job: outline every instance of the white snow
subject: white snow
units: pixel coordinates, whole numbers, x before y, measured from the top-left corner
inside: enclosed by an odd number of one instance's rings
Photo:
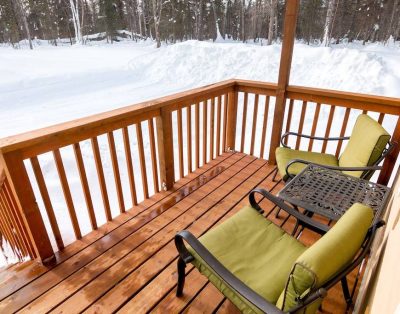
[[[227,79],[236,78],[273,82],[277,81],[281,46],[277,44],[266,46],[228,42],[219,38],[218,43],[189,41],[156,49],[154,42],[148,41],[133,42],[127,41],[111,44],[100,42],[95,44],[54,47],[46,45],[37,46],[34,50],[23,49],[15,50],[9,47],[0,47],[0,138],[109,110]],[[358,43],[328,47],[314,47],[299,43],[295,45],[291,78],[291,85],[310,86],[396,97],[400,97],[400,43],[391,42],[386,46],[379,44],[362,45]],[[74,241],[73,233],[51,153],[39,157],[58,220],[63,222],[60,226],[65,243]],[[68,147],[61,150],[65,165],[68,170],[68,177],[83,233],[88,233],[90,227],[72,149]],[[95,207],[100,209],[96,214],[101,225],[105,220],[95,169],[89,141],[81,143],[89,180],[96,182],[90,185]],[[128,197],[129,193],[120,131],[116,133],[117,150],[121,159],[120,164],[125,198],[129,207]],[[99,141],[107,180],[113,181],[112,167],[105,138],[101,137]],[[130,129],[135,170],[139,172],[135,130]],[[110,184],[109,193],[114,216],[118,214],[118,209],[115,189]],[[393,128],[393,120],[387,119],[385,127]],[[311,121],[306,120],[305,131],[309,130]],[[149,159],[149,146],[145,142],[146,155]],[[143,133],[147,132],[147,125],[143,124]],[[328,114],[323,107],[321,115]],[[45,224],[50,226],[44,213]],[[43,205],[39,199],[39,204],[43,213]],[[29,164],[28,171],[32,174]],[[3,262],[0,258],[0,267]],[[149,180],[151,186],[151,174]]]

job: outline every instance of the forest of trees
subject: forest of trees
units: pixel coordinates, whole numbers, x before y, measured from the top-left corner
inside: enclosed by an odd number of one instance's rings
[[[106,39],[111,43],[124,36],[136,39],[152,38],[157,41],[158,46],[164,41],[172,43],[189,39],[206,40],[214,40],[220,37],[243,41],[259,41],[263,38],[266,45],[281,37],[283,21],[285,1],[279,0],[0,0],[0,43],[7,43],[17,47],[19,42],[24,39],[28,40],[32,47],[31,40],[36,39],[46,40],[55,45],[66,39],[72,44],[78,42],[84,43],[90,40]],[[389,38],[400,39],[400,0],[302,0],[298,22],[297,37],[308,43],[321,43],[326,45],[334,41],[348,40],[376,41],[387,42]]]

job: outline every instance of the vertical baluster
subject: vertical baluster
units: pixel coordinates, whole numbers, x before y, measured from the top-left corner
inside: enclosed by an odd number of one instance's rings
[[[368,111],[367,110],[363,110],[362,113],[363,114],[368,114]]]
[[[124,199],[121,182],[117,155],[115,146],[115,142],[113,132],[109,132],[107,135],[111,158],[115,184],[117,193],[117,197],[120,211],[120,213],[124,213],[125,211],[125,204]]]
[[[241,152],[245,151],[244,150],[245,136],[247,115],[248,99],[248,94],[246,91],[244,94],[243,112],[242,128],[241,141]]]
[[[191,109],[191,105],[190,105],[186,108],[187,112],[187,155],[188,161],[187,165],[188,173],[191,173],[192,171],[192,134]]]
[[[14,253],[19,256],[20,256],[18,251],[15,249],[19,249],[23,247],[15,233],[13,231],[14,229],[12,221],[9,210],[3,202],[2,192],[1,194],[0,192],[0,209],[2,209],[2,215],[3,217],[1,218],[4,222],[8,231],[8,240],[9,240]]]
[[[262,130],[262,134],[260,150],[260,158],[264,158],[264,153],[266,138],[266,134],[268,119],[269,108],[270,100],[270,96],[266,96],[266,98],[264,110],[263,126]]]
[[[57,221],[55,216],[54,211],[49,195],[45,182],[43,174],[37,157],[36,156],[31,158],[30,159],[32,167],[41,195],[45,208],[50,224],[53,234],[55,238],[58,249],[61,250],[64,248],[64,244],[61,235]]]
[[[332,124],[334,114],[335,110],[335,106],[331,106],[330,109],[327,125],[325,135],[326,138],[329,137],[330,132]],[[324,140],[321,152],[324,153],[325,153],[327,145],[327,140]]]
[[[345,113],[343,120],[341,129],[340,133],[340,137],[343,137],[345,134],[351,109],[350,108],[346,108]],[[340,141],[338,141],[335,155],[338,159],[341,150],[342,144],[343,141],[341,139]]]
[[[293,111],[294,101],[293,99],[290,99],[288,110],[287,120],[286,123],[286,127],[285,131],[286,133],[290,131],[291,122],[292,116]],[[284,142],[287,146],[288,142],[288,138],[287,136],[284,140]]]
[[[219,156],[221,153],[221,105],[222,97],[220,96],[218,96],[217,113],[217,124],[216,143],[216,156]]]
[[[195,158],[196,168],[199,168],[200,164],[200,120],[199,103],[196,103],[195,108],[195,134],[196,138],[195,143],[195,154],[196,152]]]
[[[107,221],[111,221],[112,219],[111,211],[110,206],[108,194],[106,185],[105,180],[103,168],[101,157],[99,149],[99,146],[97,137],[95,137],[91,139],[91,141],[94,158],[96,169],[100,187],[103,203],[104,208]]]
[[[183,141],[182,122],[182,110],[181,108],[177,110],[178,130],[178,144],[179,164],[179,170],[180,178],[183,178],[184,176],[184,169],[183,150]]]
[[[253,120],[252,127],[251,144],[250,155],[254,155],[254,149],[255,139],[257,120],[258,108],[259,96],[260,95],[256,94],[254,99],[254,103]]]
[[[91,224],[91,226],[93,230],[97,229],[97,224],[96,217],[94,211],[93,204],[90,191],[86,173],[84,165],[81,151],[79,143],[75,143],[73,146],[76,161],[80,178],[82,188],[88,212],[89,217]]]
[[[311,136],[315,136],[317,126],[319,117],[321,104],[319,103],[317,103],[316,106],[313,119],[313,123],[311,131]],[[314,140],[312,139],[310,139],[308,149],[308,151],[312,151],[313,144]]]
[[[215,99],[214,96],[211,100],[211,104],[210,121],[210,160],[214,159],[214,124],[215,106]]]
[[[382,125],[385,115],[384,113],[381,113],[379,114],[378,123]]]
[[[151,155],[153,179],[154,190],[155,192],[156,193],[160,191],[159,187],[158,178],[157,155],[156,157],[156,144],[155,140],[154,129],[153,118],[152,118],[148,120],[149,132],[150,145]]]
[[[19,223],[17,215],[17,208],[13,208],[13,206],[7,194],[6,187],[4,184],[0,193],[0,201],[2,200],[3,201],[3,205],[6,210],[9,214],[10,219],[13,226],[13,233],[15,233],[15,236],[20,246],[19,247],[23,256],[29,256],[30,254],[27,243],[26,244],[23,232],[23,231],[20,224]]]
[[[64,196],[71,221],[76,239],[80,239],[82,237],[81,232],[77,218],[75,208],[73,202],[72,197],[67,179],[64,166],[62,160],[60,152],[58,149],[53,151],[53,155],[55,160],[56,166]]]
[[[22,218],[21,213],[17,203],[9,185],[8,180],[6,177],[4,183],[3,187],[5,194],[6,197],[10,204],[10,205],[14,210],[16,217],[19,230],[21,231],[24,242],[28,250],[29,254],[32,258],[36,258],[36,254],[33,246],[30,240],[28,231],[23,221],[23,216]]]
[[[139,157],[141,170],[142,179],[143,191],[145,199],[149,198],[148,189],[147,175],[146,170],[145,157],[142,131],[141,124],[140,122],[136,124],[136,128],[137,138]]]
[[[133,206],[137,205],[137,199],[135,181],[134,176],[133,163],[132,159],[130,142],[128,129],[129,128],[125,127],[121,130],[123,131],[123,136],[124,146],[126,161],[129,182],[131,197]]]
[[[206,101],[203,101],[203,164],[204,166],[207,162],[207,138],[208,120],[208,100],[204,100]]]
[[[222,130],[223,128],[222,145],[222,151],[225,152],[226,145],[227,131],[227,116],[228,98],[228,94],[225,94],[224,97],[224,110],[223,123]]]
[[[305,101],[303,101],[302,106],[301,114],[298,129],[298,133],[301,134],[302,134],[304,123],[305,115],[307,106],[307,102]],[[296,142],[296,150],[298,150],[300,148],[301,138],[302,137],[298,136]]]

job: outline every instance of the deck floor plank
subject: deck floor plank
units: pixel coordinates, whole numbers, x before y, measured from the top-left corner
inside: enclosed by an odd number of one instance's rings
[[[0,312],[11,313],[18,311],[22,313],[116,313],[239,313],[236,307],[228,300],[191,265],[186,266],[187,277],[183,296],[179,298],[175,297],[177,276],[176,263],[178,255],[172,239],[178,230],[187,229],[198,237],[233,215],[248,203],[248,194],[251,189],[259,186],[275,193],[282,188],[283,183],[271,181],[273,167],[264,160],[238,153],[225,153],[177,182],[171,191],[158,193],[142,203],[70,245],[61,253],[57,253],[57,263],[49,268],[31,261],[11,268],[8,274],[0,274],[3,280],[0,284]],[[329,291],[328,296],[323,303],[322,313],[345,313],[345,304],[339,284]],[[259,198],[261,206],[265,209],[265,216],[288,231],[292,230],[295,220],[282,211],[277,218],[272,203],[265,199]],[[300,240],[309,246],[318,239],[317,234],[307,231],[302,234]],[[354,284],[356,276],[356,270],[348,278],[350,288]]]

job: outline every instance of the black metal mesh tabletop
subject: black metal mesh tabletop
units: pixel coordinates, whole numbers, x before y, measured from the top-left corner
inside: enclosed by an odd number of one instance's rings
[[[316,165],[310,164],[279,192],[279,197],[292,204],[337,221],[351,205],[358,202],[366,205],[372,208],[375,213],[375,217],[380,217],[389,195],[390,190],[388,187],[344,174],[340,172],[327,169]]]

